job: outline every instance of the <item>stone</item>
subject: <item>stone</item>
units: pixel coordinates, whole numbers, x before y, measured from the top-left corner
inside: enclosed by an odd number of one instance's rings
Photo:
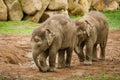
[[[4,0],[0,0],[0,21],[6,21],[7,19],[7,8],[4,2],[2,1]]]
[[[5,2],[8,8],[9,18],[9,20],[21,20],[23,17],[23,12],[20,4],[18,0],[5,0]]]
[[[80,15],[78,14],[82,15],[88,12],[89,12],[89,11],[91,4],[91,0],[68,0],[68,9],[70,13],[70,14],[75,15]]]
[[[96,2],[92,3],[93,8],[98,11],[105,11],[112,10],[110,11],[117,10],[119,7],[119,5],[117,1],[113,0],[97,0]]]
[[[41,17],[45,11],[50,2],[50,0],[41,0],[42,4],[42,6],[41,10],[37,11],[35,15],[31,16],[26,16],[25,19],[26,21],[26,19],[31,21],[36,22],[38,23]]]
[[[61,9],[63,10],[51,11],[49,10],[44,12],[44,13],[40,19],[40,22],[43,22],[44,21],[51,16],[55,15],[56,14],[66,14],[64,15],[68,16],[68,12],[69,11],[65,10]]]
[[[33,15],[34,14],[39,10],[41,10],[42,6],[41,0],[28,0],[30,1],[26,0],[20,0],[22,7],[22,8],[25,14],[26,13],[28,15]]]
[[[48,8],[48,9],[52,10],[56,10],[65,9],[65,11],[68,7],[67,0],[51,0],[49,5]]]

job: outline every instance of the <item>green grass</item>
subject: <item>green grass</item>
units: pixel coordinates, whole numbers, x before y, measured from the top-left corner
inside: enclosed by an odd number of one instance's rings
[[[120,9],[119,9],[115,11],[108,11],[102,12],[106,17],[108,21],[110,29],[120,29]],[[77,15],[75,16],[71,16],[72,19],[81,18],[83,16]]]
[[[75,75],[75,77],[71,77],[63,80],[120,80],[120,76],[111,76],[104,73],[101,73],[99,74],[91,76],[93,75],[84,75],[80,77],[76,77]]]
[[[0,31],[1,35],[3,33],[14,33],[12,34],[17,33],[26,34],[30,34],[32,32],[33,28],[33,27],[37,25],[37,23],[35,23],[28,21],[8,21],[6,22],[0,22]]]
[[[73,19],[79,19],[83,16],[79,15],[74,15],[76,16],[69,16]]]
[[[32,33],[32,31],[35,25],[36,27],[37,23],[32,22],[28,21],[8,21],[6,22],[0,22],[0,34],[7,33],[14,33],[12,34],[16,33],[14,34],[19,33],[24,34],[28,34]],[[120,9],[116,11],[108,11],[102,13],[106,16],[109,23],[110,29],[120,29]],[[77,15],[75,16],[71,16],[72,19],[80,18],[83,16]]]
[[[109,23],[110,28],[113,29],[120,29],[120,9],[116,11],[109,11],[103,12],[105,16],[106,16]]]

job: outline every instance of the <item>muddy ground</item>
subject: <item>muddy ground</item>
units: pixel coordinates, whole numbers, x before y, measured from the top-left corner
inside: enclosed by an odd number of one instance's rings
[[[84,66],[83,63],[81,63],[79,62],[77,57],[75,53],[73,54],[72,61],[72,65],[70,68],[58,69],[57,68],[56,72],[51,72],[45,73],[39,72],[32,59],[31,52],[30,37],[31,37],[30,35],[20,34],[0,34],[0,76],[2,76],[8,78],[12,80],[30,80],[38,78],[41,79],[41,78],[44,79],[44,78],[58,80],[63,80],[70,77],[76,77],[86,75],[95,75],[100,73],[104,73],[110,76],[120,76],[120,29],[118,30],[110,30],[109,35],[108,42],[106,50],[106,60],[104,61],[100,61],[94,62],[92,66]],[[98,50],[99,52],[99,48],[98,46]]]

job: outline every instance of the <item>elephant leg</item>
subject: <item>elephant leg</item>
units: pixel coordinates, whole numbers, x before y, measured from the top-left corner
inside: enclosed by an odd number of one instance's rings
[[[60,50],[58,53],[58,68],[64,68],[65,66],[65,50]]]
[[[85,44],[86,43],[82,42],[79,47],[79,52],[76,52],[78,56],[80,62],[83,62],[85,57],[84,56],[83,49]]]
[[[80,62],[83,62],[85,57],[84,56],[83,48],[84,48],[85,43],[83,42],[80,46],[80,52],[81,50],[80,55]]]
[[[95,44],[93,48],[93,59],[91,60],[96,61],[98,60],[97,57],[97,44]]]
[[[49,70],[50,72],[54,72],[55,70],[55,66],[56,58],[57,50],[56,50],[52,48],[52,49],[49,50],[49,66],[50,66]]]
[[[70,67],[71,62],[72,54],[73,49],[69,48],[68,47],[66,54],[67,52],[66,59],[66,67]]]
[[[39,70],[43,72],[47,72],[49,68],[47,64],[46,65],[46,60],[48,56],[48,53],[46,51],[45,53],[41,54],[39,58],[40,65],[40,69]]]
[[[92,63],[93,50],[93,44],[91,40],[88,40],[86,43],[86,55],[85,59],[87,60],[84,61],[84,65],[91,65]]]
[[[102,43],[100,43],[101,54],[100,52],[100,58],[101,60],[105,60],[105,53],[106,43],[108,41],[106,41]]]

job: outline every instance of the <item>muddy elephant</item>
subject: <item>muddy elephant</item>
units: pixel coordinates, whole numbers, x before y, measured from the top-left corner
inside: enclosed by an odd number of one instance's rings
[[[72,51],[73,50],[76,43],[76,36],[77,38],[76,33],[77,29],[74,27],[76,26],[74,22],[72,21],[71,20],[68,16],[62,14],[58,14],[56,15],[55,15],[49,18],[44,22],[40,25],[41,26],[37,28],[33,31],[31,40],[32,44],[32,53],[34,61],[36,65],[39,69],[39,70],[43,72],[50,71],[55,71],[55,68],[56,54],[59,53],[59,57],[58,61],[59,67],[70,66]],[[46,63],[46,60],[48,56],[49,58],[49,67]],[[65,58],[64,59],[65,55],[64,56],[65,52],[66,52],[69,57]]]
[[[92,60],[96,60],[98,59],[97,56],[97,45],[100,45],[100,49],[101,51],[100,55],[100,59],[104,60],[105,58],[105,50],[108,36],[109,26],[108,28],[108,23],[105,17],[102,13],[96,11],[93,11],[89,12],[89,13],[85,15],[80,19],[75,20],[75,23],[79,30],[78,41],[78,43],[76,47],[75,46],[75,51],[77,54],[80,60],[80,61],[84,61],[85,66],[86,65],[90,65],[92,64]],[[84,46],[86,46],[85,51],[86,52],[85,54],[83,50]]]

